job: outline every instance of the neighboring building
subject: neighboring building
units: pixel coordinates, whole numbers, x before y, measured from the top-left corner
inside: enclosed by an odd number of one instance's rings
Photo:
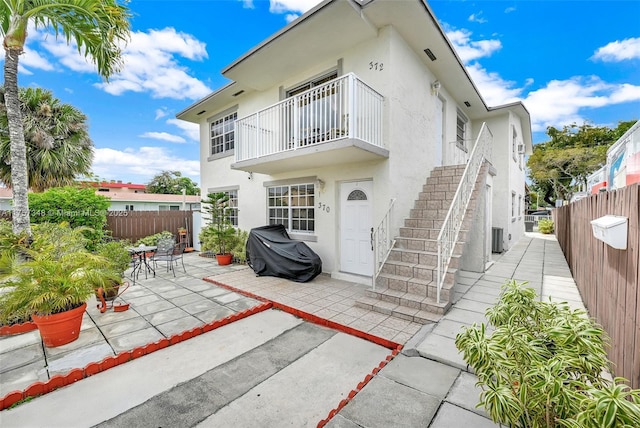
[[[100,192],[101,195],[111,199],[110,211],[143,211],[184,210],[200,210],[201,196],[188,196],[164,194],[130,193],[111,192],[105,193]]]
[[[1,186],[0,187],[0,211],[4,211],[11,210],[12,208],[12,195],[13,197],[11,190],[5,187]]]
[[[201,203],[201,196],[187,196],[171,194],[151,194],[145,192],[146,186],[142,184],[123,183],[119,181],[113,182],[92,183],[97,187],[96,194],[104,196],[111,200],[110,211],[152,211],[175,210],[199,210]],[[0,210],[12,210],[12,192],[8,188],[0,187]]]
[[[142,184],[123,183],[119,179],[118,181],[102,182],[91,182],[87,183],[97,188],[97,193],[117,192],[120,193],[146,193],[146,185]]]
[[[368,283],[382,261],[372,250],[382,235],[397,236],[396,247],[380,272],[382,288],[392,288],[392,283],[404,281],[404,291],[429,288],[436,275],[426,270],[433,265],[433,245],[458,183],[450,178],[464,168],[435,169],[442,166],[466,164],[477,141],[488,143],[491,165],[483,165],[476,187],[473,220],[466,219],[465,247],[472,248],[460,259],[466,269],[483,270],[491,255],[491,228],[503,229],[505,251],[524,233],[525,187],[524,155],[532,151],[530,115],[521,103],[488,108],[427,4],[420,0],[369,0],[365,1],[327,0],[316,6],[221,71],[231,82],[177,114],[178,119],[200,124],[202,191],[227,191],[235,203],[238,227],[246,230],[266,224],[283,223],[293,238],[306,241],[322,258],[324,271],[332,276]]]

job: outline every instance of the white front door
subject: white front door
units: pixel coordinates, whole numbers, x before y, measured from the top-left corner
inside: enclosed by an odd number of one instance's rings
[[[372,200],[373,185],[371,180],[341,183],[340,194],[341,212],[340,247],[341,259],[340,268],[342,272],[368,276],[373,276],[373,254],[371,238],[371,233],[373,225]]]

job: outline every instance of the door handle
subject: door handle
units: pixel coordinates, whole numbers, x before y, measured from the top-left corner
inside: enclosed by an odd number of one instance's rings
[[[374,251],[374,229],[375,228],[371,227],[370,239],[371,245],[371,250]]]

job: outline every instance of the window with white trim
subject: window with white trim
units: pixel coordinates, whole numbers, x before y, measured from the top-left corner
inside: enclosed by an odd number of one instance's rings
[[[519,218],[521,216],[523,211],[522,210],[522,197],[520,194],[518,197],[518,214]]]
[[[270,225],[276,224],[280,224],[284,225],[288,232],[297,233],[314,233],[315,229],[315,188],[313,183],[301,183],[299,184],[272,186],[267,188],[268,210],[268,221]]]
[[[228,199],[227,204],[225,211],[231,224],[235,227],[239,226],[238,225],[238,192],[239,191],[235,190],[222,191]]]
[[[516,193],[514,192],[512,192],[511,199],[511,212],[512,220],[515,220],[516,212]]]
[[[214,155],[230,151],[234,149],[235,141],[235,122],[237,119],[237,112],[234,112],[220,117],[210,123],[210,155]]]
[[[515,162],[516,159],[517,161],[518,151],[518,141],[517,134],[516,130],[514,126],[512,126],[512,156]]]
[[[457,108],[456,131],[456,145],[461,149],[467,151],[466,142],[467,126],[468,120],[464,114]]]

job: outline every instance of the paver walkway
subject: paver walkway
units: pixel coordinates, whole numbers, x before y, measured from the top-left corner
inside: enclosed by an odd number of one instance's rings
[[[336,331],[309,324],[288,314],[268,310],[90,377],[9,410],[0,412],[0,427],[40,426],[170,426],[175,427],[208,426],[315,426],[350,393],[390,350]],[[484,321],[484,310],[496,301],[505,279],[526,280],[546,298],[562,299],[577,307],[582,304],[557,242],[552,238],[529,234],[506,253],[484,274],[462,272],[461,298],[439,323],[421,327],[406,341],[404,350],[373,377],[328,423],[329,427],[381,427],[398,426],[461,427],[495,427],[483,411],[475,408],[479,395],[474,376],[468,372],[454,345],[454,337],[463,326]],[[346,303],[363,290],[362,286],[335,280],[322,276],[307,285],[270,278],[257,278],[245,269],[214,276],[217,280],[236,288],[317,314],[321,311],[334,321],[344,316],[345,324],[359,325],[364,331],[385,333],[389,339],[411,335],[406,325],[386,327],[391,320],[372,317],[370,313],[351,313]],[[54,408],[59,417],[68,419],[52,419],[47,412]]]

